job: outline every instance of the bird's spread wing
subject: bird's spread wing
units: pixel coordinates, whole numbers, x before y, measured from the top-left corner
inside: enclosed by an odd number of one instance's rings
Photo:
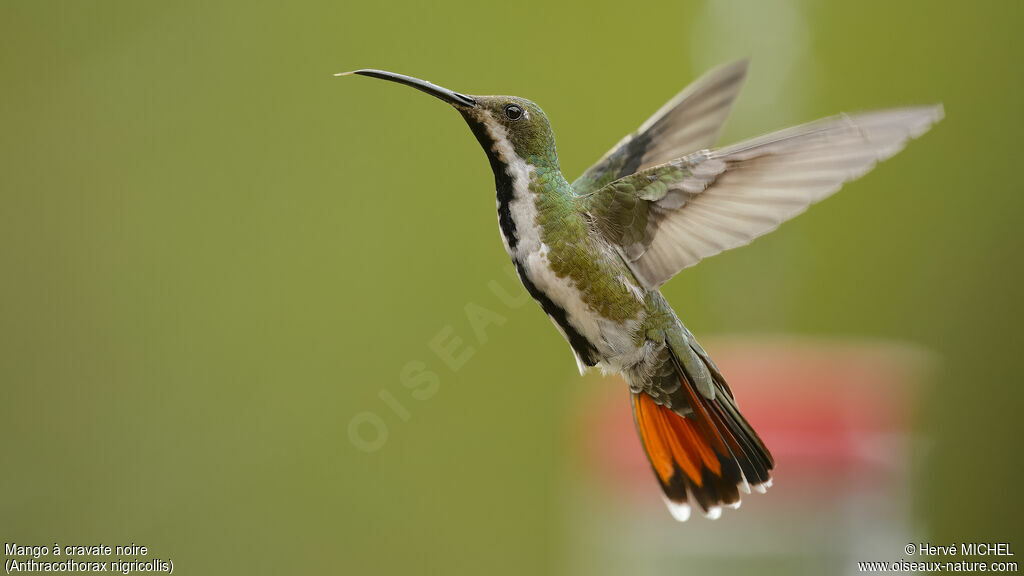
[[[579,196],[594,191],[616,179],[714,145],[746,75],[748,62],[744,60],[722,66],[707,73],[668,102],[633,133],[625,137],[573,183],[573,189]]]
[[[648,288],[659,287],[684,268],[725,250],[747,244],[839,189],[843,183],[867,173],[876,163],[898,153],[908,140],[924,133],[944,115],[941,106],[889,110],[832,117],[776,132],[714,151],[702,151],[623,177],[580,199],[581,204],[603,236],[617,246],[638,279]]]

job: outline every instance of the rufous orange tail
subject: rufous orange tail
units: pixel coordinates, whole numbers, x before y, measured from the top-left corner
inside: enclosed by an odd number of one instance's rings
[[[739,507],[741,491],[749,493],[751,487],[761,492],[771,485],[771,472],[775,462],[762,441],[737,408],[731,392],[723,382],[717,382],[714,398],[710,399],[699,393],[690,382],[682,366],[676,361],[676,370],[681,382],[678,396],[685,400],[686,406],[665,407],[645,392],[632,393],[634,418],[644,448],[664,493],[672,515],[682,521],[689,517],[691,499],[710,519],[720,516],[723,506]]]

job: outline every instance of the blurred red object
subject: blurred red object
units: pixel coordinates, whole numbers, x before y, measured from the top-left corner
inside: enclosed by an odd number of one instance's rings
[[[773,493],[799,495],[803,489],[830,484],[839,477],[845,485],[883,481],[895,467],[906,468],[905,438],[910,427],[913,400],[931,363],[929,354],[914,346],[889,342],[858,342],[765,337],[707,339],[705,347],[727,379],[742,411],[773,453],[777,463]],[[603,393],[593,395],[594,403],[585,413],[582,436],[589,466],[597,469],[598,475],[643,491],[658,490],[636,434],[624,383],[598,386]]]

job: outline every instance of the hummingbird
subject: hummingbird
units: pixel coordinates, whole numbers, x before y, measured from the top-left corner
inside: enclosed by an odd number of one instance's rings
[[[944,116],[942,105],[901,108],[829,117],[720,148],[713,147],[747,73],[748,61],[738,61],[712,70],[689,85],[570,183],[561,172],[554,134],[548,118],[536,103],[518,96],[468,96],[411,76],[365,68],[336,76],[360,75],[406,85],[446,102],[460,114],[483,149],[493,171],[500,237],[523,285],[568,342],[581,374],[592,367],[621,375],[628,385],[638,437],[673,517],[685,522],[695,505],[708,518],[719,518],[724,507],[739,508],[741,493],[766,492],[776,463],[768,448],[741,412],[724,375],[666,301],[659,288],[683,269],[767,233],[901,150],[909,139],[920,136]]]

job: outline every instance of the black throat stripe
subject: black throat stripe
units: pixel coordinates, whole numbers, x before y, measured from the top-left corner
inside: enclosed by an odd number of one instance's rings
[[[494,174],[499,224],[501,232],[507,243],[510,250],[515,249],[518,243],[516,227],[510,211],[510,203],[514,196],[514,183],[512,177],[508,173],[508,165],[503,162],[493,150],[495,143],[488,132],[485,126],[466,116],[467,123],[485,151]]]
[[[514,181],[507,171],[508,167],[493,150],[495,143],[485,126],[470,117],[465,116],[468,125],[485,151],[494,174],[499,222],[501,232],[507,243],[510,250],[514,250],[518,244],[517,230],[510,209],[510,204],[514,197]],[[595,346],[569,323],[566,311],[556,304],[532,282],[518,258],[513,258],[520,279],[527,291],[541,306],[544,311],[563,331],[573,349],[586,366],[595,366],[599,360],[599,354]]]

